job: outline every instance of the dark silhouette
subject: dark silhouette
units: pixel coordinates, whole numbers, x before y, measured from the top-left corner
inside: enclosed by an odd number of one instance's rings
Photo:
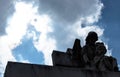
[[[102,70],[102,67],[100,65],[101,61],[105,55],[105,54],[107,51],[106,46],[105,48],[104,43],[100,42],[98,42],[97,41],[96,46],[95,56],[93,60],[93,64],[95,67],[95,69]]]
[[[98,40],[98,36],[97,33],[93,32],[89,32],[86,38],[86,44],[87,45],[83,46],[82,51],[83,60],[85,64],[85,68],[91,68],[93,65],[93,60],[95,56],[96,50],[96,46],[95,42]]]
[[[96,66],[99,64],[100,59],[104,57],[106,52],[107,52],[107,50],[104,45],[105,44],[101,42],[97,42],[96,45],[96,49],[95,56],[93,60],[93,61]]]
[[[75,60],[79,59],[81,54],[81,50],[82,48],[80,44],[80,40],[79,39],[75,39],[75,41],[72,49],[70,48],[68,48],[66,53],[70,55],[71,55],[71,59]]]
[[[92,31],[90,32],[89,32],[85,40],[86,42],[86,46],[88,44],[92,45],[93,43],[93,46],[98,39],[98,36],[96,32]]]
[[[75,39],[75,41],[73,47],[74,48],[68,48],[66,52],[62,52],[56,51],[54,50],[52,54],[53,65],[56,66],[66,66],[69,67],[67,66],[74,67],[83,67],[84,63],[83,65],[82,61],[83,63],[82,59],[81,50],[82,48],[80,44],[80,40],[79,39]]]
[[[66,52],[69,56],[70,54],[71,61],[73,66],[81,67],[85,66],[84,65],[81,52],[82,48],[80,44],[80,39],[75,39],[75,41],[72,49],[68,48],[67,52]]]
[[[75,39],[75,41],[73,47],[74,48],[68,48],[66,53],[64,52],[58,52],[54,51],[52,55],[53,61],[53,65],[56,66],[67,66],[83,68],[88,69],[94,70],[105,71],[118,71],[117,61],[114,57],[110,56],[105,56],[105,54],[107,51],[107,50],[103,42],[95,42],[98,40],[98,36],[96,32],[90,31],[92,32],[89,32],[85,40],[86,42],[86,43],[82,48],[80,44],[80,39]]]
[[[114,57],[110,56],[105,56],[105,54],[107,51],[107,49],[105,47],[103,43],[98,43],[100,42],[96,43],[96,55],[94,59],[94,62],[97,70],[104,71],[118,71],[117,61]]]

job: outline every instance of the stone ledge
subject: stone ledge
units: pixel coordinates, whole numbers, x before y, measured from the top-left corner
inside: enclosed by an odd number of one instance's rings
[[[24,63],[12,62],[8,62],[5,72],[4,77],[120,77],[120,72],[114,72],[102,71],[88,70],[79,68],[75,68],[71,67],[72,68],[67,67],[55,66],[48,66],[44,65],[30,64]]]

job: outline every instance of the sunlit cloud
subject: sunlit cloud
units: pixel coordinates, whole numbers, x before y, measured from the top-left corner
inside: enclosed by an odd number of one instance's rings
[[[3,73],[5,69],[5,67],[8,61],[17,61],[13,55],[12,53],[12,49],[13,49],[17,46],[22,43],[21,40],[26,33],[27,27],[29,23],[33,18],[36,12],[36,8],[33,7],[32,4],[27,4],[23,2],[22,2],[17,3],[16,1],[15,7],[15,11],[12,15],[12,16],[9,17],[7,21],[6,34],[6,35],[0,37],[0,60],[1,64],[0,64],[1,66],[0,71],[3,75]],[[22,61],[22,58],[20,55],[21,59]],[[24,59],[23,61],[25,61]]]
[[[20,3],[16,3],[15,6],[15,12],[11,18],[9,18],[8,23],[8,27],[6,29],[7,37],[9,37],[9,41],[10,39],[11,44],[16,43],[20,43],[20,39],[22,39],[22,38],[25,34],[26,33],[29,22],[32,20],[35,14],[37,9],[32,7],[32,4],[26,4],[23,2],[18,2]]]
[[[23,2],[19,2],[17,3],[16,1],[15,8],[15,12],[11,18],[9,18],[8,23],[9,26],[6,28],[7,36],[7,38],[8,36],[10,41],[9,43],[9,47],[10,45],[11,49],[13,49],[17,46],[18,46],[22,43],[21,40],[21,39],[25,39],[22,37],[27,33],[27,37],[30,38],[28,37],[33,37],[34,39],[33,41],[35,45],[36,49],[39,49],[37,50],[44,53],[45,64],[52,64],[51,57],[52,50],[56,48],[55,45],[55,40],[51,38],[48,38],[47,33],[52,32],[51,24],[51,20],[48,15],[39,15],[38,10],[37,12],[37,7],[33,7],[33,4],[28,4]],[[36,31],[40,32],[40,36],[38,37],[36,37],[36,33],[37,32],[33,31],[30,33],[27,32],[28,27],[30,25],[35,26],[33,27],[37,30]],[[27,60],[23,60],[25,59],[21,56],[23,55],[18,55],[20,58],[22,63],[23,62],[30,62]],[[38,39],[37,41],[35,40]]]
[[[35,46],[38,50],[39,51],[44,53],[45,63],[45,64],[49,65],[53,65],[52,64],[51,54],[54,49],[56,49],[56,43],[55,39],[54,39],[50,37],[48,37],[48,33],[51,32],[53,32],[53,28],[52,27],[51,28],[52,24],[51,25],[52,21],[49,17],[48,15],[40,15],[42,16],[38,15],[35,19],[36,19],[36,21],[32,21],[31,23],[35,28],[39,33],[40,31],[40,37],[39,35],[37,42],[35,39],[34,44]]]
[[[54,4],[50,1],[52,0],[46,1],[40,0],[40,4],[39,6],[34,4],[35,2],[33,1],[28,3],[21,0],[14,2],[14,8],[15,10],[13,14],[8,18],[7,23],[6,32],[7,34],[1,37],[0,38],[0,60],[3,66],[1,66],[0,67],[1,70],[1,67],[5,68],[7,61],[17,61],[13,55],[12,53],[13,51],[12,50],[24,42],[20,41],[25,38],[23,37],[26,36],[28,40],[29,39],[32,37],[33,39],[33,43],[38,52],[42,52],[44,55],[44,64],[51,65],[52,65],[52,61],[51,56],[53,50],[59,50],[65,52],[68,47],[72,47],[74,39],[77,38],[79,38],[82,42],[81,41],[82,47],[85,43],[84,39],[89,31],[93,31],[97,32],[99,37],[99,41],[103,41],[102,37],[105,37],[103,36],[104,32],[104,29],[96,25],[93,24],[97,22],[98,22],[100,18],[102,7],[103,9],[103,4],[98,0],[90,0],[92,1],[86,0],[80,0],[70,1],[66,0],[58,2],[55,0],[52,1],[60,4],[58,5],[52,5]],[[20,62],[28,62],[29,64],[29,59],[24,59],[24,57],[20,54],[16,55],[20,58]],[[30,33],[29,31],[29,27],[31,26],[35,28],[35,32],[33,29]],[[111,51],[109,49],[108,54],[111,55]],[[37,35],[37,32],[41,33],[39,34],[41,35]],[[86,26],[82,27],[83,23]],[[108,49],[107,43],[106,45],[107,49]],[[87,5],[82,5],[85,3]],[[1,73],[2,71],[0,70]],[[73,5],[74,3],[74,7]]]

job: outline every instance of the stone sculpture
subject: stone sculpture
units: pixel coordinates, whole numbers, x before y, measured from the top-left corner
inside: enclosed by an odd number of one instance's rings
[[[56,66],[67,66],[76,67],[88,69],[92,70],[107,71],[118,71],[117,61],[114,57],[110,56],[105,56],[105,54],[107,51],[107,50],[103,42],[95,42],[98,40],[98,36],[96,32],[93,31],[89,32],[85,40],[86,42],[86,43],[82,48],[80,44],[80,39],[76,39],[75,41],[72,49],[70,48],[68,48],[66,53],[56,52],[54,51],[52,55],[53,61],[53,65]],[[57,56],[58,54],[59,56],[59,57]],[[62,56],[63,55],[65,56]]]

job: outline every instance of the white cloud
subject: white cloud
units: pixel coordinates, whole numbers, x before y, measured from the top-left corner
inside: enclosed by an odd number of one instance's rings
[[[73,35],[75,38],[76,36],[79,37],[82,41],[84,41],[82,44],[86,44],[85,43],[84,39],[85,41],[85,39],[87,35],[90,31],[94,31],[98,34],[99,38],[100,41],[101,38],[100,37],[103,35],[104,29],[100,28],[100,27],[95,25],[83,27],[77,23],[72,27],[71,28],[73,33],[75,33]],[[75,37],[74,35],[76,35]]]
[[[16,60],[13,56],[11,52],[12,52],[11,49],[11,48],[8,43],[7,40],[8,42],[8,38],[5,36],[4,36],[0,38],[0,73],[2,73],[2,75],[5,69],[5,67],[7,63],[7,61],[16,61]]]
[[[112,49],[108,49],[108,45],[106,44],[105,44],[107,51],[108,52],[104,55],[111,56],[112,56]]]
[[[12,54],[12,49],[13,49],[18,46],[22,43],[21,40],[23,37],[27,32],[28,27],[29,25],[33,25],[38,32],[42,32],[41,33],[40,37],[36,37],[36,35],[34,31],[31,33],[33,34],[29,33],[28,38],[31,37],[35,38],[34,39],[35,45],[38,50],[44,53],[45,60],[45,64],[52,64],[51,57],[51,52],[54,48],[55,50],[55,40],[51,38],[48,38],[47,34],[48,32],[52,32],[52,31],[51,27],[48,26],[52,23],[48,23],[51,22],[50,18],[46,15],[39,15],[37,11],[37,7],[33,7],[33,4],[29,3],[28,4],[24,2],[16,2],[15,5],[15,11],[13,15],[9,18],[8,19],[8,23],[7,21],[8,27],[7,25],[6,31],[7,35],[1,37],[0,39],[1,45],[0,43],[0,48],[1,52],[0,55],[2,55],[1,57],[1,61],[4,66],[3,68],[5,68],[7,61],[16,61],[16,60]],[[30,62],[27,60],[23,60],[25,59],[21,56],[23,55],[18,55],[19,59],[20,57],[20,62]],[[36,43],[36,38],[39,38],[39,41],[37,42]],[[48,61],[49,58],[49,63]],[[2,70],[1,72],[3,72]]]
[[[51,54],[54,49],[56,49],[56,43],[55,39],[51,38],[53,37],[48,37],[48,33],[53,32],[51,25],[51,21],[52,22],[50,18],[48,17],[50,16],[44,15],[40,15],[36,17],[36,21],[32,21],[31,24],[34,25],[35,29],[39,32],[40,32],[40,37],[38,37],[38,41],[35,40],[34,43],[35,47],[39,50],[37,51],[43,52],[45,60],[45,64],[49,65],[53,65],[52,64]]]
[[[11,15],[12,12],[13,14],[14,8],[13,10],[13,5],[12,1],[14,0],[0,0],[0,36],[4,35],[5,33],[6,35],[5,29],[7,25],[6,26],[6,21],[9,15]]]
[[[32,4],[26,4],[23,2],[18,2],[20,3],[16,3],[15,6],[15,12],[11,18],[9,18],[8,23],[8,27],[6,29],[7,37],[9,37],[9,39],[11,43],[11,44],[16,43],[20,43],[20,39],[22,39],[22,38],[26,33],[29,22],[32,20],[36,12],[37,8],[33,8]]]
[[[101,11],[103,7],[103,3],[100,2],[100,0],[76,0],[72,1],[64,0],[59,1],[57,0],[48,0],[50,1],[44,0],[40,0],[39,11],[42,14],[48,14],[50,17],[52,21],[52,25],[51,28],[53,29],[53,33],[52,31],[49,36],[54,37],[55,41],[56,39],[57,45],[57,49],[64,50],[65,50],[65,48],[69,47],[72,42],[70,41],[74,41],[73,39],[77,38],[75,37],[82,39],[83,42],[83,38],[85,38],[85,34],[89,33],[87,32],[93,30],[97,32],[98,32],[99,35],[102,35],[104,30],[99,27],[93,25],[96,21],[97,23],[99,19],[101,14]],[[86,27],[84,29],[82,26],[83,23]],[[82,36],[83,34],[84,36]],[[62,46],[64,47],[61,47]]]
[[[42,33],[48,33],[48,32],[52,32],[52,30],[50,26],[51,25],[51,20],[48,15],[36,15],[34,18],[35,20],[31,21],[31,25],[34,25],[35,29],[40,32],[42,32]],[[35,21],[36,20],[36,21]]]
[[[34,5],[33,2],[29,3],[23,2],[20,1],[15,3],[15,12],[8,20],[8,26],[6,29],[6,31],[7,35],[1,37],[0,40],[1,44],[0,45],[0,55],[2,55],[1,60],[2,64],[6,63],[9,60],[15,60],[14,55],[13,57],[12,52],[11,50],[13,49],[21,43],[22,43],[21,40],[23,37],[27,32],[28,25],[31,25],[35,27],[36,31],[40,32],[40,37],[36,36],[36,32],[34,31],[30,33],[28,33],[28,38],[31,37],[35,38],[34,39],[34,42],[33,40],[35,46],[38,51],[43,52],[45,61],[45,64],[51,65],[52,63],[51,54],[53,50],[57,49],[60,50],[60,51],[72,46],[75,38],[80,38],[82,42],[82,44],[84,44],[84,40],[86,36],[87,33],[92,30],[93,31],[97,32],[100,37],[103,37],[103,35],[104,29],[100,28],[99,26],[95,26],[94,23],[98,21],[100,17],[102,8],[103,8],[103,4],[98,0],[75,0],[71,1],[67,0],[47,0],[49,1],[44,0],[40,0],[39,13],[38,12],[38,6],[32,6]],[[21,58],[21,62],[29,62],[28,60],[24,60],[22,56],[20,55],[18,56]],[[82,24],[85,24],[85,27],[82,27]],[[7,58],[6,59],[6,54],[9,57]],[[99,39],[102,40],[101,38]]]
[[[2,73],[2,75],[5,69],[5,67],[8,61],[16,61],[16,60],[13,55],[12,53],[12,49],[13,49],[21,43],[22,43],[21,40],[26,33],[27,29],[27,27],[29,23],[33,18],[36,12],[36,9],[38,8],[33,8],[33,5],[31,4],[27,4],[23,2],[18,2],[20,3],[16,3],[15,6],[15,11],[12,16],[11,15],[9,19],[8,17],[6,32],[6,35],[0,37],[0,73]],[[21,58],[21,62],[23,62],[26,60],[23,60],[22,56]]]
[[[35,42],[35,46],[38,50],[43,52],[45,60],[45,64],[50,65],[52,65],[52,61],[51,56],[53,50],[56,49],[56,44],[55,40],[50,38],[46,38],[46,34],[44,37],[44,34],[40,36],[39,41]]]
[[[61,22],[61,23],[65,22],[70,23],[70,24],[74,22],[80,18],[87,19],[85,18],[92,19],[94,20],[90,21],[90,23],[93,22],[98,21],[99,18],[101,13],[101,8],[102,10],[103,4],[99,1],[101,0],[73,0],[75,1],[71,0],[72,1],[68,0],[59,0],[61,1],[57,0],[48,0],[50,1],[46,0],[40,0],[40,5],[39,9],[40,7],[40,12],[46,13],[50,15],[54,21]],[[89,22],[88,20],[87,22]]]
[[[40,0],[39,12],[42,14],[48,14],[50,17],[52,21],[52,25],[53,26],[49,25],[53,30],[50,34],[48,39],[47,37],[47,41],[50,38],[54,38],[53,40],[57,41],[56,42],[57,49],[61,51],[61,50],[64,51],[73,44],[74,39],[77,38],[81,39],[81,44],[84,45],[84,40],[86,36],[89,31],[93,31],[97,32],[99,37],[99,41],[102,41],[104,36],[103,37],[104,29],[99,27],[99,26],[93,24],[97,22],[98,22],[101,17],[101,11],[103,7],[103,2],[102,4],[100,0],[75,0],[71,1],[67,0],[59,0],[61,1],[55,0],[48,0],[50,1],[44,0]],[[45,33],[43,37],[42,38],[46,39],[46,35]],[[112,51],[108,50],[108,53],[112,53],[110,52]],[[85,26],[86,27],[82,27],[83,23]],[[107,50],[108,48],[107,44],[106,43]],[[47,46],[46,44],[45,47]],[[39,48],[40,46],[37,48]],[[47,53],[46,51],[45,53]],[[53,45],[54,47],[54,44]]]

